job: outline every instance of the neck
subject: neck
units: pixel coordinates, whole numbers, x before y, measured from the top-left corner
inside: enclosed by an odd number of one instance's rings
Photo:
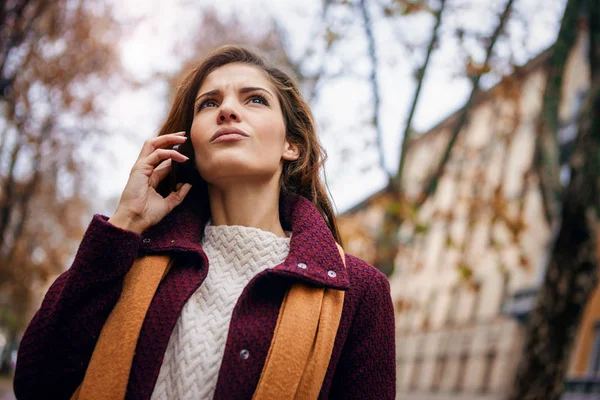
[[[211,224],[215,226],[222,225],[237,225],[257,228],[274,233],[279,237],[287,237],[281,225],[279,214],[279,184],[278,179],[273,179],[267,182],[232,182],[225,185],[218,185],[208,184],[208,190],[211,213]]]

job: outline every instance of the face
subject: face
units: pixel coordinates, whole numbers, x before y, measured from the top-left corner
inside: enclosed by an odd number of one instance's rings
[[[194,116],[190,134],[195,153],[196,165],[202,177],[211,184],[227,183],[242,181],[279,179],[284,160],[294,160],[298,158],[297,148],[287,142],[285,123],[275,89],[263,70],[250,65],[236,63],[223,66],[210,73],[205,79],[196,96]]]

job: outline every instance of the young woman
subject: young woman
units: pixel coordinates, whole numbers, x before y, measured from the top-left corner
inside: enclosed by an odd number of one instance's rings
[[[267,64],[257,52],[242,46],[224,46],[205,59],[178,88],[170,113],[158,136],[145,142],[112,218],[95,214],[87,230],[71,267],[54,282],[21,340],[13,384],[18,399],[71,399],[81,383],[106,321],[120,298],[126,275],[140,256],[166,254],[175,260],[153,295],[137,340],[126,385],[126,399],[252,399],[267,359],[284,297],[294,283],[344,292],[341,314],[318,398],[394,399],[395,395],[395,366],[394,317],[387,278],[378,270],[350,254],[340,258],[336,242],[340,243],[335,217],[320,176],[325,154],[317,138],[313,117],[295,82],[284,72]],[[169,174],[178,165],[178,177],[185,183],[170,193]],[[181,152],[172,148],[180,144]]]

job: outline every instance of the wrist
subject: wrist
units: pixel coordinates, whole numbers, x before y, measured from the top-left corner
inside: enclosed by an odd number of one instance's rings
[[[139,221],[139,220],[125,213],[122,213],[117,210],[113,216],[109,218],[108,222],[115,226],[120,228],[126,230],[132,231],[138,234],[142,234],[145,229]]]

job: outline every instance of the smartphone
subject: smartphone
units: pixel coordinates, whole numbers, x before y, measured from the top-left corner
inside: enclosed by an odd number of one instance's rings
[[[171,169],[169,175],[169,186],[171,192],[177,191],[177,183],[185,183],[189,182],[189,172],[185,171],[191,166],[184,164],[188,163],[191,164],[192,156],[193,150],[192,152],[191,142],[189,139],[189,135],[186,132],[186,137],[188,137],[188,140],[184,143],[173,146],[173,149],[186,156],[190,158],[182,163],[176,161],[172,159]]]

